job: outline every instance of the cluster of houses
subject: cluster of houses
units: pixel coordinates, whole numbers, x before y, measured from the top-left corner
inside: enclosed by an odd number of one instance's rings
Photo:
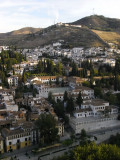
[[[8,152],[12,151],[29,146],[33,145],[38,143],[40,138],[40,133],[37,129],[34,122],[37,120],[42,113],[50,114],[55,118],[57,122],[58,133],[59,137],[64,135],[64,124],[58,117],[54,111],[53,107],[48,102],[45,98],[39,96],[37,97],[33,97],[33,95],[29,94],[28,93],[24,94],[23,98],[14,100],[15,94],[15,90],[14,88],[10,89],[6,89],[2,88],[0,90],[0,127],[1,131],[0,138],[0,153]],[[20,104],[25,105],[30,107],[31,111],[32,112],[28,112],[28,110],[24,108],[19,108]]]
[[[87,131],[91,131],[95,130],[119,125],[119,121],[117,120],[118,114],[118,109],[116,106],[112,106],[107,102],[100,99],[96,99],[94,94],[94,90],[88,87],[82,86],[82,82],[90,80],[87,78],[82,78],[73,76],[69,77],[70,73],[72,69],[69,65],[64,67],[65,76],[34,76],[29,78],[23,85],[29,88],[32,84],[34,90],[35,88],[38,93],[34,96],[32,92],[23,93],[22,98],[15,98],[15,90],[19,84],[19,78],[23,75],[24,71],[33,71],[44,54],[46,54],[51,57],[56,57],[53,59],[55,64],[58,62],[58,58],[65,57],[69,58],[73,60],[80,66],[81,62],[87,58],[94,63],[107,64],[113,67],[115,66],[115,54],[120,53],[120,50],[114,49],[105,49],[105,52],[102,47],[85,49],[81,47],[77,48],[69,49],[62,49],[62,40],[60,41],[43,47],[39,47],[35,49],[23,49],[22,54],[26,56],[28,62],[21,62],[20,64],[16,64],[11,67],[14,69],[9,72],[8,83],[11,89],[5,89],[0,86],[0,153],[8,152],[36,144],[39,142],[40,132],[37,130],[34,122],[37,120],[42,113],[50,114],[57,120],[58,136],[64,136],[64,123],[61,118],[57,116],[52,105],[47,100],[50,92],[56,103],[59,101],[64,101],[64,94],[66,90],[69,97],[72,97],[74,101],[74,110],[73,115],[66,114],[69,118],[69,124],[73,129],[75,133],[80,133],[83,128]],[[83,100],[81,106],[75,103],[80,92]],[[29,107],[30,111],[26,110],[24,106]],[[89,78],[90,74],[88,69],[87,74]],[[78,68],[79,71],[83,70],[83,68]],[[64,102],[64,107],[66,107],[66,103],[68,102]],[[64,86],[61,85],[64,80]],[[59,84],[55,83],[59,80]],[[18,106],[23,106],[21,108]]]
[[[120,49],[110,48],[94,47],[86,49],[85,49],[82,47],[78,47],[70,49],[64,49],[61,47],[63,43],[63,41],[61,40],[57,42],[52,44],[53,45],[47,45],[43,47],[39,47],[34,49],[24,49],[22,53],[24,55],[26,55],[27,60],[32,61],[36,61],[40,59],[40,57],[44,56],[44,54],[51,57],[65,57],[69,58],[73,60],[74,60],[79,66],[82,61],[86,60],[86,58],[94,63],[99,63],[99,62],[103,64],[107,64],[113,67],[115,66],[115,56],[120,53]]]
[[[82,86],[81,87],[82,81],[82,79],[77,77],[64,77],[59,77],[59,80],[62,81],[62,78],[64,78],[65,81],[67,85],[64,87],[56,86],[54,83],[57,77],[53,76],[44,77],[43,75],[43,77],[39,77],[31,78],[29,81],[29,83],[33,85],[37,90],[40,97],[42,97],[47,98],[50,92],[51,92],[53,97],[56,102],[59,100],[59,101],[63,101],[64,99],[64,94],[66,90],[68,94],[68,95],[74,99],[74,101],[76,101],[79,93],[81,92],[81,97],[82,95],[83,102],[80,106],[75,103],[75,107],[74,109],[73,116],[71,116],[69,117],[71,126],[75,132],[76,133],[80,133],[83,128],[87,129],[86,130],[86,131],[90,131],[94,130],[108,127],[113,126],[119,125],[119,121],[117,120],[118,116],[118,107],[109,105],[109,102],[107,102],[101,99],[96,99],[94,95],[94,90],[90,88]],[[50,80],[53,82],[53,84],[54,85],[49,84]],[[87,119],[89,119],[89,121],[86,122]],[[89,125],[92,123],[94,125]],[[109,125],[107,124],[110,123]],[[96,120],[97,118],[97,122]],[[81,122],[82,120],[82,124]]]

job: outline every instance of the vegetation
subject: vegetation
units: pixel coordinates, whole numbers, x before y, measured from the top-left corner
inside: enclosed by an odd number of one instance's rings
[[[37,90],[35,88],[34,89],[32,84],[30,87],[24,86],[22,84],[18,86],[15,93],[15,98],[17,99],[18,98],[22,98],[24,93],[31,92],[33,95],[35,97],[37,93]]]
[[[106,43],[102,40],[94,33],[89,29],[85,27],[80,28],[72,27],[68,27],[62,26],[56,27],[58,26],[55,25],[51,26],[42,30],[38,31],[37,34],[32,33],[34,34],[22,35],[14,35],[14,36],[6,34],[4,35],[6,36],[0,35],[0,41],[6,45],[15,45],[19,48],[30,48],[28,47],[34,48],[38,46],[42,46],[48,44],[52,44],[50,43],[55,42],[61,39],[68,43],[67,48],[69,45],[70,49],[72,47],[84,46],[85,47],[104,46],[106,46]],[[65,45],[64,48],[66,47]]]
[[[74,110],[74,102],[72,97],[70,97],[67,102],[66,111],[68,113],[72,114]]]
[[[89,143],[91,144],[87,144],[83,146],[79,146],[77,147],[72,151],[67,154],[64,155],[57,158],[53,158],[52,160],[120,160],[120,147],[119,149],[116,145],[104,144],[97,145],[94,143]]]
[[[115,68],[114,74],[115,73],[114,87],[115,90],[120,90],[120,59],[117,59],[116,61]]]
[[[109,43],[113,42],[111,43],[119,44],[120,36],[120,34],[116,32],[113,32],[109,31],[111,32],[106,31],[92,30],[94,32],[102,39],[105,41],[109,42]]]
[[[23,55],[17,52],[13,50],[15,49],[12,50],[8,50],[6,51],[2,50],[2,52],[0,54],[0,78],[2,81],[2,85],[8,87],[7,78],[9,75],[9,71],[11,70],[13,70],[13,73],[14,75],[14,71],[12,67],[12,65],[21,63],[24,59],[24,57],[22,56]]]
[[[54,117],[50,114],[41,114],[37,121],[36,120],[36,125],[37,127],[40,131],[40,144],[50,144],[55,142],[59,140],[58,132],[57,123]]]
[[[40,60],[38,64],[36,70],[35,68],[34,75],[36,73],[37,74],[46,73],[53,76],[54,75],[61,75],[62,73],[62,64],[59,62],[55,65],[53,61],[49,59],[48,59],[44,61]]]
[[[73,140],[69,139],[67,139],[61,143],[65,146],[69,146],[73,144]]]
[[[120,28],[120,20],[113,18],[108,18],[101,15],[91,15],[93,16],[89,16],[81,19],[77,21],[72,23],[72,24],[77,25],[84,25],[91,29],[99,30],[104,31],[118,31]]]
[[[85,67],[84,66],[82,70],[78,70],[78,67],[75,62],[72,62],[71,64],[72,70],[70,74],[72,76],[76,76],[84,78],[88,77],[87,76],[87,68]]]
[[[114,144],[118,146],[119,148],[120,146],[120,134],[118,133],[115,135],[111,135],[111,136],[108,141],[108,143],[114,145]]]
[[[83,102],[82,95],[81,97],[81,92],[79,92],[76,102],[79,106],[80,108],[81,106],[81,105]]]

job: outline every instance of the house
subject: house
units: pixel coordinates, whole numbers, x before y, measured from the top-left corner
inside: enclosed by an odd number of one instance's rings
[[[3,128],[2,131],[2,135],[5,141],[5,151],[8,152],[23,148],[30,146],[36,142],[37,142],[36,133],[35,129],[34,131],[33,128],[33,124],[31,122],[27,122],[23,124],[20,125],[22,126],[16,126],[9,129],[7,128]]]
[[[12,77],[11,75],[8,79],[8,82],[9,86],[18,86],[18,76],[14,75]]]
[[[13,101],[6,101],[5,100],[4,105],[7,111],[18,111],[18,105],[14,103],[16,102]]]
[[[76,110],[73,114],[76,118],[84,117],[88,117],[93,116],[93,113],[91,108],[90,107],[88,108]]]
[[[58,130],[58,134],[60,137],[64,136],[64,123],[60,122],[58,122],[57,125]]]
[[[70,124],[73,129],[75,132],[76,133],[80,133],[82,129],[85,129],[87,131],[91,131],[100,129],[114,126],[118,126],[119,125],[119,121],[117,120],[118,114],[118,108],[115,106],[109,106],[109,102],[107,102],[101,99],[92,99],[88,102],[89,101],[85,101],[82,103],[80,108],[77,107],[73,114],[74,117],[70,117]]]
[[[62,81],[62,77],[52,76],[42,76],[40,77],[35,77],[30,80],[31,83],[35,81],[40,81],[42,83],[49,83],[50,81],[54,83],[58,80],[57,79],[58,77],[59,81]]]

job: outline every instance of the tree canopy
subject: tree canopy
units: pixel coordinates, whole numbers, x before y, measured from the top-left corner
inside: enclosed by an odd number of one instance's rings
[[[76,147],[72,152],[71,150],[70,154],[64,155],[57,158],[53,158],[53,160],[120,160],[120,147],[119,149],[116,145],[102,144],[98,145],[94,143],[92,143],[82,146],[80,146]]]
[[[54,117],[50,114],[41,114],[37,121],[36,120],[36,125],[37,127],[40,131],[40,137],[41,143],[50,144],[58,140],[59,139],[58,132],[57,123]]]

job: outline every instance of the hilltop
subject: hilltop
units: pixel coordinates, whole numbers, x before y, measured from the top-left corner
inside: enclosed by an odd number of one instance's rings
[[[108,18],[103,16],[95,15],[91,15],[93,16],[89,16],[76,21],[70,24],[77,25],[82,25],[86,26],[90,29],[92,29],[104,31],[120,31],[120,19],[112,18]]]

